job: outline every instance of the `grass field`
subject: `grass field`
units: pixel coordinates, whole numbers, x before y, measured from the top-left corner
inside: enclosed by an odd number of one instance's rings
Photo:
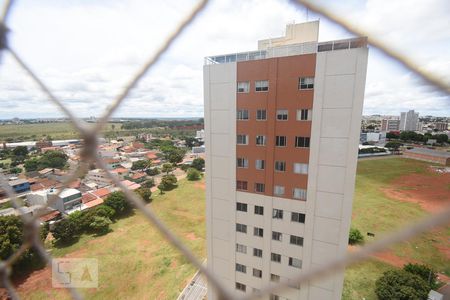
[[[168,244],[140,213],[136,212],[133,216],[121,219],[112,225],[112,232],[102,237],[95,237],[88,235],[81,236],[80,241],[69,247],[58,249],[54,248],[52,254],[56,257],[67,255],[71,257],[88,257],[97,258],[99,262],[99,289],[89,291],[85,294],[91,299],[175,299],[196,270],[181,255]],[[178,188],[163,195],[157,195],[151,205],[160,218],[180,237],[197,256],[201,258],[206,256],[205,247],[206,230],[205,225],[205,200],[203,190],[198,183],[181,180]],[[68,298],[68,295],[60,290],[31,290],[22,296],[29,299]]]
[[[70,139],[79,137],[78,132],[74,128],[70,122],[66,122],[56,123],[44,123],[30,124],[8,125],[0,125],[0,140],[5,140],[9,138],[19,139],[26,140],[37,140],[45,136],[51,136],[52,139]],[[108,132],[112,131],[112,126],[114,125],[114,131],[120,131],[121,123],[108,123],[107,128],[103,131]]]

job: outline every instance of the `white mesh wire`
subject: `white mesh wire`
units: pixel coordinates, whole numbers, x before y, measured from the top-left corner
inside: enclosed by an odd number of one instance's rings
[[[153,212],[138,195],[130,190],[108,171],[104,163],[97,155],[97,135],[130,92],[148,71],[162,56],[173,43],[197,17],[207,4],[209,0],[202,0],[164,42],[154,55],[150,57],[132,78],[125,88],[113,101],[94,128],[88,128],[84,122],[74,116],[50,90],[11,47],[7,43],[7,29],[6,22],[13,1],[7,1],[1,16],[0,27],[0,50],[9,52],[20,67],[24,69],[28,74],[48,97],[52,103],[62,111],[71,121],[84,141],[84,148],[82,154],[82,163],[68,177],[64,182],[58,193],[64,190],[74,180],[85,175],[91,162],[104,170],[109,178],[123,191],[128,201],[141,211],[151,224],[202,273],[207,277],[209,287],[216,289],[221,299],[236,299],[235,295],[225,287],[217,277],[204,266],[201,262],[172,232]],[[368,258],[371,255],[387,248],[394,244],[414,237],[423,232],[448,223],[450,219],[450,206],[440,212],[429,216],[384,238],[363,247],[359,250],[333,260],[324,265],[299,274],[289,284],[296,282],[300,284],[314,279],[321,278],[352,264]],[[19,249],[8,259],[0,262],[0,275],[4,286],[13,300],[19,298],[10,279],[12,265],[29,247],[33,247],[50,267],[52,257],[48,254],[39,236],[39,214],[31,217],[25,214],[19,214],[24,222],[25,232],[25,240]],[[382,42],[374,39],[369,39],[369,43],[397,61],[413,72],[436,89],[450,95],[450,87],[441,80],[421,70],[407,58],[397,53]],[[301,0],[292,0],[293,5],[299,5],[307,8],[323,16],[349,31],[358,36],[371,36],[361,28],[356,27],[329,11],[309,1]],[[0,185],[6,192],[11,201],[14,208],[20,211],[18,201],[14,192],[7,183],[3,175],[0,175]],[[261,289],[257,296],[264,296],[288,287],[288,283],[272,284]],[[74,299],[82,299],[77,289],[67,288]],[[245,299],[255,298],[256,294],[240,298]],[[49,201],[54,201],[55,197]]]

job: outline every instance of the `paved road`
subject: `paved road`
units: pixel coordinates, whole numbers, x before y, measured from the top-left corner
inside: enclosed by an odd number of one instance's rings
[[[203,275],[201,273],[197,272],[188,285],[186,286],[177,299],[178,300],[201,300],[206,299],[207,289],[207,281]]]

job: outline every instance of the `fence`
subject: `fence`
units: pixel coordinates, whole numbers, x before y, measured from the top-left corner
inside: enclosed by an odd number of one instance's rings
[[[17,53],[7,44],[7,18],[12,4],[11,0],[6,2],[0,21],[0,51],[8,51],[18,65],[29,75],[48,97],[50,101],[68,117],[79,132],[84,142],[84,147],[80,164],[63,183],[59,193],[67,187],[69,183],[86,174],[90,163],[94,163],[104,170],[113,183],[123,191],[128,201],[141,211],[152,225],[197,268],[203,273],[208,280],[208,286],[217,290],[222,299],[234,299],[238,298],[229,291],[171,231],[167,226],[158,219],[154,213],[139,196],[127,189],[118,179],[109,172],[104,163],[97,155],[97,136],[111,116],[141,79],[161,57],[173,43],[197,17],[206,6],[209,0],[202,0],[178,26],[155,53],[149,58],[128,83],[124,89],[113,101],[93,128],[89,128],[86,123],[74,116],[27,65]],[[363,247],[359,250],[335,259],[320,267],[314,268],[297,276],[290,283],[296,282],[300,284],[327,275],[359,261],[366,259],[371,255],[394,244],[411,238],[434,227],[446,224],[450,219],[450,206],[445,209],[371,244]],[[12,265],[29,247],[34,247],[50,267],[52,257],[48,254],[39,238],[39,215],[29,216],[22,213],[21,217],[25,226],[25,237],[24,242],[16,252],[6,260],[0,262],[0,273],[1,279],[11,298],[15,300],[19,298],[10,279]],[[378,40],[370,38],[367,43],[377,48],[413,72],[426,82],[445,94],[450,95],[450,87],[442,80],[420,69],[413,63]],[[310,0],[292,0],[291,4],[307,8],[339,25],[357,36],[370,36],[364,30],[353,26],[330,11],[316,5]],[[14,192],[9,186],[6,179],[0,174],[0,184],[11,199],[14,208],[20,212],[19,204]],[[268,295],[287,287],[287,283],[282,282],[278,284],[272,284],[261,289],[259,296]],[[320,50],[325,51],[331,47],[352,47],[352,43],[346,42],[341,45],[319,44]],[[75,288],[68,288],[73,298],[78,299],[83,298]],[[258,297],[255,295],[249,295],[240,298],[247,299]],[[46,206],[50,205],[57,197],[53,197]]]

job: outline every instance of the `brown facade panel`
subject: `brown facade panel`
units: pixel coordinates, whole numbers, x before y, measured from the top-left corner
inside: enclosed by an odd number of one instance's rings
[[[294,174],[294,163],[309,164],[309,148],[297,148],[295,144],[296,137],[311,137],[311,121],[297,120],[297,110],[313,108],[313,89],[305,90],[299,90],[299,77],[315,77],[316,54],[303,55],[242,62],[237,63],[237,82],[249,82],[250,86],[248,93],[237,93],[237,110],[249,110],[249,120],[237,120],[237,134],[243,134],[248,135],[248,145],[237,145],[237,158],[244,158],[248,160],[248,168],[237,168],[236,173],[237,180],[247,182],[247,192],[255,193],[255,183],[263,183],[265,187],[264,195],[274,196],[274,186],[284,186],[284,193],[281,197],[293,199],[293,188],[306,189],[307,185],[307,174]],[[268,80],[268,91],[255,91],[256,81]],[[286,137],[287,142],[285,147],[276,147],[276,136]],[[287,120],[277,120],[277,110],[287,110]],[[266,110],[266,120],[256,120],[257,110]],[[275,170],[275,161],[285,162],[285,170],[280,172]],[[265,166],[264,170],[256,170],[256,160],[264,160]],[[265,145],[256,145],[256,136],[265,136]]]

